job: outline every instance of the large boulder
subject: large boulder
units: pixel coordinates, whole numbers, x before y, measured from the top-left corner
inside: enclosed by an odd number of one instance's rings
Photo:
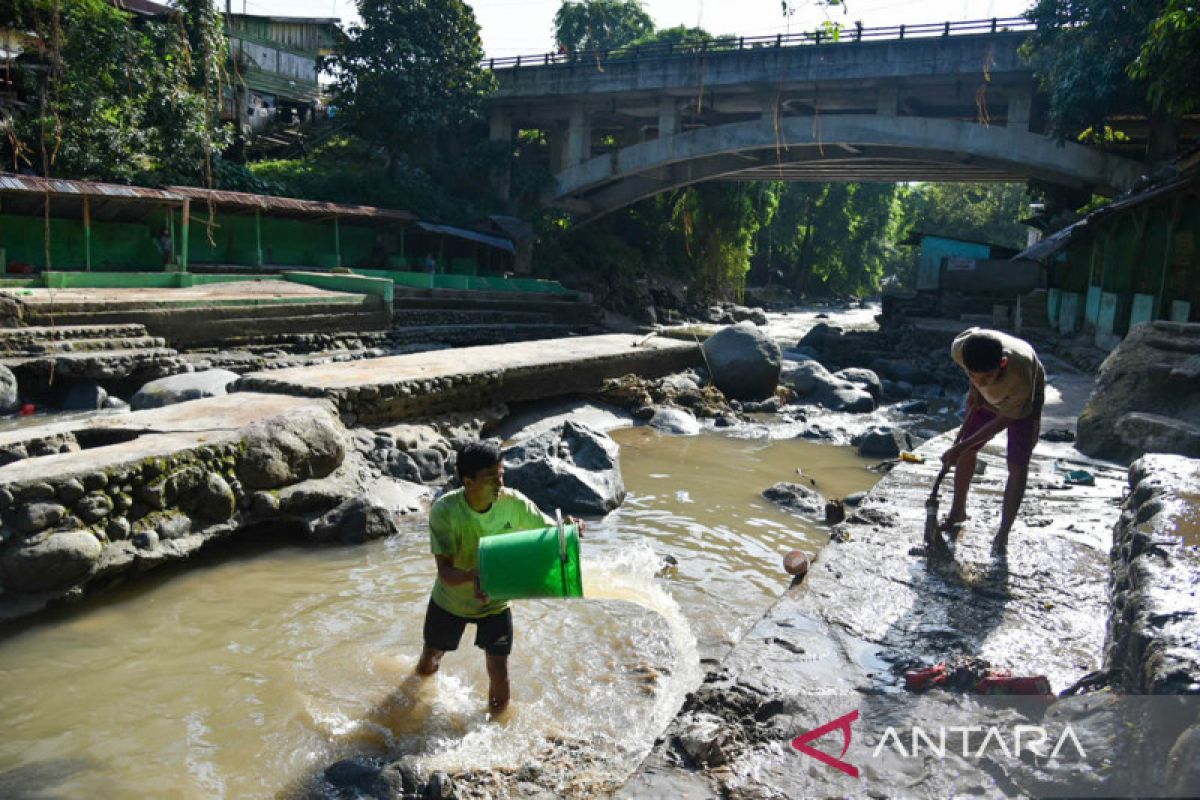
[[[359,496],[348,499],[312,522],[309,529],[311,539],[318,542],[338,542],[346,544],[357,544],[391,535],[399,531],[398,515],[364,497]]]
[[[145,384],[130,400],[131,407],[135,410],[157,408],[176,403],[209,397],[225,395],[229,385],[239,379],[237,373],[221,369],[213,369],[199,372],[180,374],[158,379]]]
[[[60,407],[65,411],[94,411],[105,407],[108,396],[107,391],[95,381],[81,381],[70,386],[63,397]]]
[[[808,347],[819,351],[831,343],[836,343],[843,335],[843,328],[832,326],[827,323],[822,322],[817,324],[811,329],[799,340],[797,347]]]
[[[325,477],[335,470],[345,458],[346,444],[340,427],[328,410],[311,406],[249,424],[240,430],[245,447],[237,461],[237,477],[248,490],[275,489],[308,479]]]
[[[930,382],[932,376],[926,371],[910,361],[899,359],[890,359],[881,358],[873,360],[868,367],[879,376],[893,381],[904,382],[915,385]],[[946,358],[950,357],[947,349]]]
[[[865,388],[831,374],[819,362],[813,361],[785,362],[781,374],[783,382],[795,392],[799,403],[820,405],[831,410],[855,413],[868,413],[876,408],[875,398]]]
[[[16,410],[20,404],[17,380],[14,374],[8,367],[0,366],[0,413],[10,413]]]
[[[504,451],[505,483],[530,497],[539,507],[550,512],[557,507],[565,513],[602,515],[616,508],[625,498],[625,490],[620,470],[618,445],[607,435],[581,423],[568,420],[544,433],[520,441]]]
[[[707,340],[703,346],[704,356],[710,370],[713,383],[728,397],[740,400],[762,400],[772,395],[778,384],[781,362],[781,352],[777,343],[750,322],[743,322],[722,330]]]
[[[739,323],[745,321],[751,322],[757,326],[763,326],[767,325],[769,321],[765,312],[760,308],[753,308],[737,305],[733,305],[729,311],[735,321]]]
[[[875,426],[852,438],[852,444],[857,447],[859,455],[872,458],[895,458],[903,451],[912,449],[913,443],[910,435],[902,429],[889,426]]]
[[[1169,452],[1195,457],[1200,456],[1200,439],[1195,432],[1200,426],[1200,380],[1192,366],[1200,348],[1200,324],[1157,321],[1136,326],[1108,356],[1100,367],[1093,392],[1078,422],[1076,448],[1090,456],[1114,460],[1131,460],[1149,452]]]
[[[6,591],[29,592],[47,591],[71,585],[91,572],[101,557],[103,548],[99,540],[87,530],[69,530],[55,532],[8,551],[0,559],[0,578]]]
[[[841,379],[864,389],[878,402],[882,400],[884,395],[883,385],[878,375],[871,370],[863,368],[846,368],[833,373],[833,377]]]

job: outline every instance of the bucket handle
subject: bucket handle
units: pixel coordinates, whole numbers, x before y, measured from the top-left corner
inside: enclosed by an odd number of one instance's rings
[[[565,564],[568,560],[566,540],[565,524],[562,516],[561,509],[556,508],[556,521],[560,550],[560,561]]]

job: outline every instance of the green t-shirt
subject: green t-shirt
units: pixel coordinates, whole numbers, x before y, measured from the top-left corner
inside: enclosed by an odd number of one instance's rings
[[[467,503],[464,490],[460,488],[442,496],[431,506],[429,522],[432,554],[451,556],[453,568],[475,571],[478,567],[479,538],[496,534],[535,529],[555,524],[553,520],[541,512],[533,502],[519,492],[503,487],[496,500],[485,513],[476,512]],[[462,617],[477,618],[494,615],[508,608],[508,601],[492,601],[485,605],[476,600],[473,582],[447,586],[439,577],[435,582],[432,594],[432,600],[445,610]]]

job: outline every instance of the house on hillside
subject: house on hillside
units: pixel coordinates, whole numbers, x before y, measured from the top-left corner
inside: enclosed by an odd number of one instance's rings
[[[1152,320],[1197,321],[1200,300],[1200,171],[1194,163],[1191,173],[1108,204],[1020,253],[1017,258],[1046,265],[1048,277],[1047,313],[1052,324],[1064,335],[1081,331],[1108,350],[1136,324]]]
[[[319,78],[319,59],[332,53],[341,36],[338,19],[230,14],[227,18],[227,32],[235,90],[227,98],[224,114],[226,119],[237,122],[242,129],[258,133],[273,120],[302,121],[311,118],[318,106],[321,94]]]

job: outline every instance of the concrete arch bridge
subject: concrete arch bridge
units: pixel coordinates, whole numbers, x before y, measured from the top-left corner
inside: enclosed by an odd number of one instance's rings
[[[1046,133],[1045,98],[1037,93],[1033,69],[1018,53],[1028,25],[1022,19],[844,31],[834,43],[815,34],[718,40],[695,45],[652,45],[605,53],[524,57],[489,61],[500,86],[489,102],[491,138],[510,141],[517,130],[539,129],[547,135],[556,188],[545,198],[591,218],[656,194],[703,181],[1017,181],[1036,178],[1069,191],[1114,194],[1131,188],[1145,170],[1137,159],[1069,142],[1060,144]],[[1125,145],[1132,154],[1139,147],[1136,135]]]

